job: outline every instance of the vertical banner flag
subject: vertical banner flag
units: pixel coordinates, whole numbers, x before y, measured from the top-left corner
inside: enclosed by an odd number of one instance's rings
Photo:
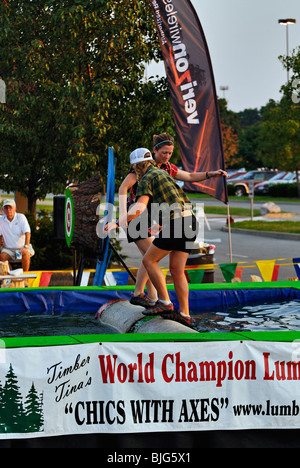
[[[200,22],[190,0],[150,0],[160,40],[170,91],[178,143],[184,169],[189,172],[204,172],[221,169],[225,169],[224,156],[220,120],[214,79],[210,57],[205,37]],[[185,184],[186,190],[200,191],[210,195],[228,204],[227,186],[225,177],[220,177],[205,181]]]

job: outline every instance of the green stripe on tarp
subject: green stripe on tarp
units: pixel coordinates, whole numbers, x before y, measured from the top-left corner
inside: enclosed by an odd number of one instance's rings
[[[292,342],[300,339],[300,331],[283,331],[267,332],[260,332],[204,333],[186,334],[182,333],[178,334],[136,334],[88,335],[40,337],[2,338],[0,341],[0,348],[24,348],[33,347],[66,346],[80,344],[100,343],[104,342],[123,343],[140,343],[149,342],[153,343],[157,342],[161,343],[166,342],[199,342],[244,341],[277,342]]]
[[[278,289],[285,288],[300,289],[300,281],[283,281],[281,282],[262,282],[254,283],[256,282],[234,283],[218,283],[196,284],[189,284],[189,289],[194,291],[195,290],[203,291],[204,290],[232,290],[255,289]],[[131,291],[135,289],[135,285],[124,286],[118,285],[116,286],[107,286],[95,287],[91,286],[87,287],[58,287],[36,288],[30,288],[0,289],[0,294],[4,292],[31,291],[81,291]],[[174,290],[174,284],[168,284],[167,286],[168,290]]]

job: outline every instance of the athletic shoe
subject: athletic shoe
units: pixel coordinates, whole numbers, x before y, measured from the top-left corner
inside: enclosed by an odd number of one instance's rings
[[[192,322],[192,318],[191,317],[184,314],[179,311],[176,315],[174,319],[176,321],[184,325],[190,326]]]
[[[184,314],[179,311],[174,311],[173,314],[161,314],[163,318],[170,320],[172,320],[182,324],[191,328],[193,328],[193,320],[191,317]]]
[[[154,306],[153,304],[148,297],[144,294],[139,294],[141,295],[133,296],[131,297],[130,302],[132,305],[141,306],[145,308],[146,309],[148,309]]]
[[[169,315],[172,315],[173,317],[174,311],[174,307],[172,303],[168,305],[166,305],[162,303],[159,301],[157,301],[157,303],[146,311],[142,313],[147,316],[153,316],[158,315],[167,316],[163,318],[165,318]]]

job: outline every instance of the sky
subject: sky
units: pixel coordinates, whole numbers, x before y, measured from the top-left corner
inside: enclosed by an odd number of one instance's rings
[[[300,0],[294,0],[226,0],[191,0],[204,30],[211,57],[218,96],[224,97],[224,92],[220,90],[220,86],[228,86],[229,90],[225,92],[225,97],[228,102],[228,108],[236,113],[248,108],[260,108],[268,103],[271,98],[277,101],[281,98],[280,88],[287,81],[287,73],[278,58],[281,55],[286,55],[287,46],[286,35],[286,26],[278,25],[278,19],[285,18],[294,18],[298,22],[294,25],[289,25],[289,46],[290,51],[300,46]],[[165,76],[164,65],[162,63],[149,65],[148,76],[157,75]]]

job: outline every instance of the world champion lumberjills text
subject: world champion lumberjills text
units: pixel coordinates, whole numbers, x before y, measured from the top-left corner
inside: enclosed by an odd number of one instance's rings
[[[181,357],[181,353],[167,354],[162,358],[160,369],[161,375],[164,381],[168,383],[193,382],[206,382],[211,381],[216,382],[216,387],[222,387],[224,381],[239,381],[243,380],[248,381],[253,381],[257,380],[257,364],[255,360],[248,360],[244,362],[241,360],[234,360],[234,353],[230,351],[226,360],[214,361],[205,361],[197,362],[191,361],[185,362]],[[139,353],[135,362],[129,363],[123,363],[118,355],[99,355],[99,361],[102,380],[104,384],[120,382],[121,383],[154,383],[156,379],[155,355],[152,353],[146,356],[141,353]],[[262,361],[264,373],[263,381],[300,380],[300,362],[286,361],[281,362],[277,361],[273,363],[270,357],[270,353],[263,353],[262,357]]]

